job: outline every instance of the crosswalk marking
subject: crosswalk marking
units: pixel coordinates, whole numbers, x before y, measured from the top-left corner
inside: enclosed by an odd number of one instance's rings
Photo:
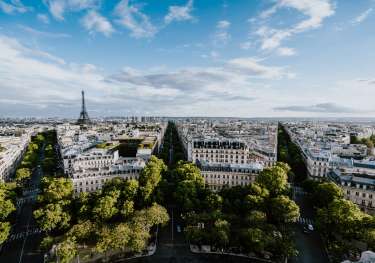
[[[314,222],[312,219],[301,217],[299,217],[297,221],[297,223],[305,225],[306,224],[312,224],[313,226]]]
[[[41,229],[37,228],[32,228],[27,231],[20,232],[18,233],[14,233],[10,235],[7,241],[9,242],[12,241],[24,238],[26,236],[28,236],[41,233],[42,231]]]

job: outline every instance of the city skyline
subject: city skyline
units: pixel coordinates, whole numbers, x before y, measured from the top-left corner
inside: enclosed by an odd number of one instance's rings
[[[80,91],[85,89],[89,117],[131,115],[176,116],[270,117],[373,117],[375,110],[371,99],[375,96],[375,78],[372,71],[373,67],[375,36],[373,32],[375,2],[370,0],[353,1],[329,0],[300,1],[296,0],[248,1],[207,1],[191,0],[154,2],[148,1],[50,0],[37,2],[28,0],[0,0],[0,115],[10,117],[78,117],[80,106]]]

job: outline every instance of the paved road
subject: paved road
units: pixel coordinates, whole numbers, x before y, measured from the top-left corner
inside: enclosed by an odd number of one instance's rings
[[[43,262],[43,255],[39,250],[39,246],[42,236],[37,226],[32,214],[38,187],[43,174],[41,168],[37,167],[32,174],[30,185],[24,193],[22,198],[18,201],[17,217],[15,225],[12,228],[11,237],[4,245],[0,253],[0,262],[9,263],[38,263]],[[44,160],[44,146],[42,152],[40,155],[40,160]]]
[[[300,208],[301,217],[298,222],[294,227],[296,244],[299,254],[297,257],[292,259],[291,262],[296,263],[324,263],[329,262],[325,252],[323,244],[321,239],[317,231],[307,234],[303,232],[303,226],[307,223],[313,223],[314,213],[313,206],[305,193],[299,188],[297,188],[294,195],[294,199]]]
[[[177,225],[181,226],[181,219],[179,219],[178,214],[175,208],[171,207],[168,211],[171,217],[169,223],[164,227],[159,230],[158,239],[158,243],[156,252],[153,256],[149,257],[140,258],[136,259],[126,260],[123,262],[140,263],[206,263],[210,262],[221,263],[227,262],[230,263],[255,262],[248,259],[243,258],[219,255],[194,254],[190,252],[189,247],[184,237],[183,230],[180,232],[177,231]]]

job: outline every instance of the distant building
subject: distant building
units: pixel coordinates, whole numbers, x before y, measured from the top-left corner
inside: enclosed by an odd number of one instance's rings
[[[66,175],[72,179],[74,187],[75,193],[88,192],[100,190],[105,182],[114,178],[118,177],[126,179],[138,179],[140,173],[150,158],[152,154],[158,153],[164,134],[166,127],[166,123],[143,123],[140,125],[137,123],[123,123],[118,124],[98,123],[91,125],[83,130],[79,125],[63,124],[56,127],[62,166]]]
[[[77,121],[77,124],[81,125],[86,124],[90,124],[91,122],[86,109],[85,99],[84,95],[84,91],[82,91],[82,97],[81,110],[80,115]]]
[[[23,156],[26,151],[33,133],[33,128],[28,128],[23,131],[22,134],[16,136],[15,134],[8,136],[0,136],[0,147],[1,145],[0,154],[0,182],[9,181],[12,177],[16,171],[17,167],[22,160]]]
[[[335,170],[329,173],[329,178],[342,188],[345,198],[351,201],[356,204],[364,211],[371,214],[375,214],[375,176],[371,176],[367,174],[351,173],[346,173],[339,170]]]
[[[178,132],[188,160],[198,165],[205,180],[207,186],[214,190],[219,190],[224,187],[230,187],[238,185],[247,185],[255,180],[256,175],[266,167],[274,165],[277,160],[277,124],[252,123],[244,121],[230,122],[188,121],[177,123]]]

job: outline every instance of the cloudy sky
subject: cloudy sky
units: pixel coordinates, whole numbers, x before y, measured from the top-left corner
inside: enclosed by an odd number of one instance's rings
[[[236,116],[243,117],[314,116],[319,117],[346,116],[371,117],[375,115],[375,0],[115,0],[0,0],[0,116],[44,116],[77,117],[80,109],[80,91],[85,89],[89,114],[93,116],[144,115],[181,116]]]

